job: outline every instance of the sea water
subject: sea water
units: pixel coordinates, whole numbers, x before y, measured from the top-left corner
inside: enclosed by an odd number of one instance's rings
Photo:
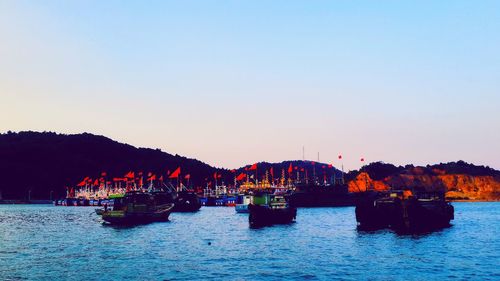
[[[115,227],[103,224],[92,207],[61,207],[33,205],[0,205],[0,280],[288,280],[500,280],[500,203],[454,203],[455,217],[451,227],[430,233],[415,235],[400,235],[388,230],[365,232],[357,230],[353,207],[333,208],[299,208],[296,223],[255,229],[249,229],[248,215],[235,213],[234,207],[204,207],[197,213],[171,213],[170,221],[132,227]]]

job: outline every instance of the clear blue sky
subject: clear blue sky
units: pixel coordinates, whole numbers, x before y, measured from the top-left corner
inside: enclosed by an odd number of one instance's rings
[[[38,130],[68,133],[91,132],[138,146],[160,148],[165,151],[196,158],[214,165],[231,168],[258,161],[278,161],[302,158],[302,145],[306,147],[306,158],[314,160],[320,151],[320,160],[338,165],[337,155],[342,152],[346,169],[359,168],[361,156],[369,162],[378,160],[399,164],[424,164],[460,160],[500,168],[500,1],[20,1],[0,0],[0,131]]]

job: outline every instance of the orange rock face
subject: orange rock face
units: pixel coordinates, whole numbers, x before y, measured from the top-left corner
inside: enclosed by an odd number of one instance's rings
[[[474,176],[462,174],[446,174],[444,171],[435,169],[430,173],[425,173],[423,169],[416,167],[399,174],[391,176],[379,181],[371,179],[367,173],[363,172],[359,174],[347,184],[350,192],[362,192],[368,190],[384,191],[390,188],[403,188],[407,187],[412,188],[418,187],[430,191],[444,191],[449,199],[462,200],[492,200],[496,201],[500,200],[500,178],[496,178],[491,176]]]

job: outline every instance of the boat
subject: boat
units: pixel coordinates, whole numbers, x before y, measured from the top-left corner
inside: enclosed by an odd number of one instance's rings
[[[386,193],[372,193],[368,194],[356,204],[355,210],[357,223],[360,229],[371,229],[390,228],[398,231],[411,232],[425,231],[442,228],[450,226],[450,221],[454,219],[454,209],[452,205],[445,200],[444,192],[428,192],[424,191],[416,192],[408,189],[406,190],[392,190]]]
[[[295,207],[332,207],[355,206],[356,198],[354,194],[349,193],[347,184],[344,183],[342,179],[337,181],[327,182],[320,183],[316,181],[296,182],[294,190],[290,196],[289,199],[290,204]]]
[[[175,205],[173,211],[176,212],[194,212],[198,211],[201,207],[202,204],[198,196],[193,192],[192,192],[185,190],[186,191],[181,191],[176,193],[175,201]]]
[[[213,189],[208,186],[203,190],[203,195],[200,200],[201,204],[204,206],[218,206],[216,207],[225,206],[235,206],[236,202],[236,196],[234,196],[234,190],[222,184],[223,185],[216,185],[214,189]]]
[[[112,207],[104,206],[104,209],[98,210],[95,212],[101,215],[103,220],[111,224],[140,224],[161,221],[168,221],[169,216],[175,206],[170,200],[172,198],[163,194],[157,194],[146,192],[128,192],[123,195],[114,195]]]
[[[290,206],[284,196],[266,193],[256,193],[252,198],[252,203],[248,205],[249,213],[249,223],[252,228],[267,226],[275,224],[285,224],[292,223],[296,219],[297,209],[294,207]]]
[[[252,202],[252,195],[248,194],[242,194],[237,196],[236,202],[235,209],[237,213],[249,213],[249,207],[248,207]]]

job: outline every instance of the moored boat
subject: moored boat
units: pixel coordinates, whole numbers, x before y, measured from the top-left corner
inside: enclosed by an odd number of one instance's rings
[[[401,231],[407,231],[414,232],[431,230],[446,227],[450,225],[450,221],[454,219],[454,209],[452,205],[444,199],[444,193],[432,192],[421,192],[415,193],[409,190],[394,190],[384,194],[371,193],[366,196],[356,204],[356,218],[358,225],[361,229],[369,229],[390,228]]]
[[[281,195],[277,195],[265,193],[261,193],[253,196],[252,203],[248,205],[249,213],[249,221],[250,227],[258,227],[267,226],[275,224],[287,224],[292,222],[296,219],[297,209],[289,205],[285,197]]]
[[[236,202],[235,209],[237,213],[249,213],[249,207],[248,207],[252,202],[252,196],[248,194],[242,194],[237,197]]]
[[[173,211],[176,212],[194,212],[198,211],[201,207],[202,204],[199,198],[194,192],[186,191],[181,191],[176,193],[175,204]]]
[[[168,221],[169,216],[174,206],[174,204],[169,201],[167,196],[161,196],[150,193],[142,192],[129,192],[121,196],[114,196],[112,208],[105,207],[99,211],[97,209],[95,213],[100,213],[104,221],[113,224],[140,224],[161,221]]]

